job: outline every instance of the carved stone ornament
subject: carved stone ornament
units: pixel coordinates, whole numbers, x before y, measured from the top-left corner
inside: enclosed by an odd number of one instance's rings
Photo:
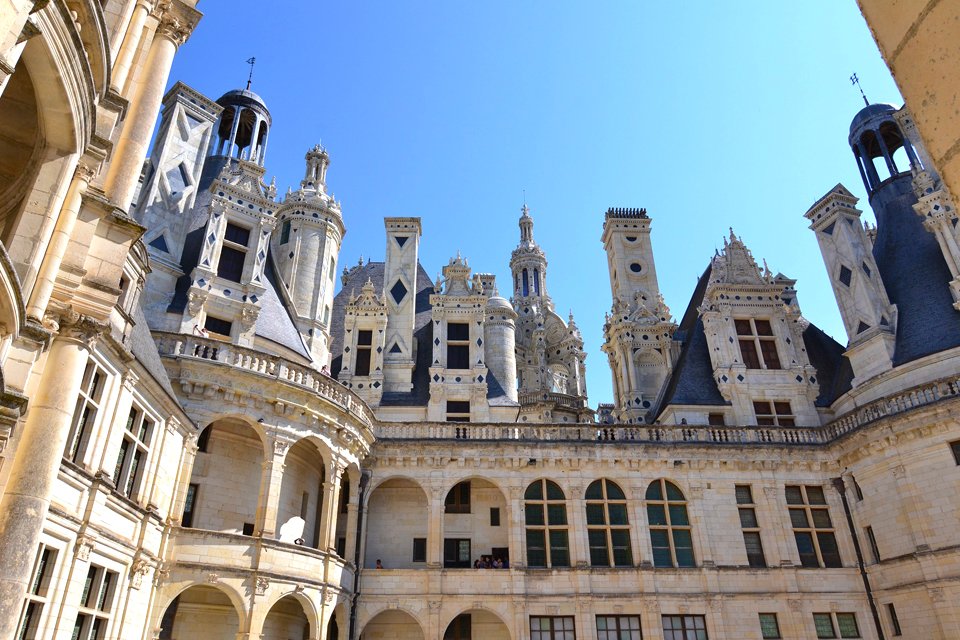
[[[242,308],[240,321],[242,330],[245,332],[253,328],[257,321],[260,311],[259,307],[252,305],[246,305]]]
[[[202,309],[207,298],[207,292],[194,290],[188,293],[188,311],[191,316],[195,316],[199,314]]]
[[[210,573],[207,579],[208,583],[213,584],[217,584],[219,581],[219,575],[215,573]]]
[[[75,546],[75,553],[76,559],[85,562],[89,560],[90,554],[95,545],[96,541],[94,537],[83,534],[81,534],[77,539]]]
[[[145,575],[150,569],[150,564],[148,560],[144,558],[137,558],[131,567],[130,576],[131,588],[136,589],[140,589]]]
[[[270,585],[270,581],[268,577],[264,576],[256,576],[255,591],[256,595],[261,596],[265,595],[266,592]]]
[[[274,454],[278,456],[284,456],[289,446],[288,442],[277,439],[278,440],[274,440]]]
[[[295,593],[300,594],[304,593],[305,589],[305,585],[301,583],[297,583],[299,584],[296,584],[295,589],[294,588]]]
[[[167,38],[171,41],[178,47],[182,46],[189,37],[193,29],[194,25],[187,23],[180,18],[166,13],[157,28],[157,35]]]
[[[89,183],[94,179],[97,174],[97,169],[82,161],[77,166],[75,172],[75,178],[80,181]]]
[[[79,313],[68,307],[58,313],[47,313],[44,318],[44,325],[51,330],[59,334],[57,339],[65,339],[81,343],[91,350],[108,326],[104,323]]]

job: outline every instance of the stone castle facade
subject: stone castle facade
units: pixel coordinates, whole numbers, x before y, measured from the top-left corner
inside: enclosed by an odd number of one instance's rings
[[[856,198],[839,183],[807,211],[848,335],[839,345],[802,315],[795,281],[757,261],[733,230],[706,266],[682,316],[674,317],[659,292],[651,217],[645,209],[612,208],[596,221],[608,257],[612,303],[604,321],[604,346],[614,383],[614,403],[590,409],[585,380],[586,353],[576,322],[557,313],[548,288],[546,254],[533,237],[534,219],[524,205],[508,284],[454,256],[434,279],[419,261],[420,218],[386,217],[383,259],[340,268],[338,254],[351,219],[327,186],[330,154],[320,146],[307,149],[302,183],[282,195],[265,179],[272,115],[249,86],[212,100],[180,82],[164,93],[174,55],[201,17],[188,0],[0,1],[0,491],[0,638],[444,640],[866,638],[960,638],[960,419],[960,234],[956,206],[906,109],[870,104],[854,116],[849,139],[877,224],[864,225]]]

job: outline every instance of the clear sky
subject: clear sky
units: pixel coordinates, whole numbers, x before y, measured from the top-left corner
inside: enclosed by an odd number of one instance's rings
[[[536,224],[534,235],[549,259],[547,285],[561,315],[572,309],[585,338],[590,405],[612,400],[610,373],[601,346],[603,318],[611,303],[606,261],[600,239],[604,213],[609,206],[646,207],[653,220],[653,242],[661,291],[678,321],[700,274],[731,226],[770,268],[796,279],[803,314],[845,345],[846,339],[816,242],[802,214],[839,181],[860,197],[866,195],[847,143],[848,124],[864,103],[848,78],[856,70],[871,101],[899,104],[901,100],[854,0],[684,2],[620,1],[357,2],[220,0],[200,2],[203,20],[176,60],[171,75],[213,98],[245,84],[249,56],[258,58],[252,88],[264,98],[274,118],[266,165],[282,193],[302,179],[304,152],[321,140],[332,157],[327,184],[342,203],[347,230],[339,267],[355,264],[360,256],[384,259],[383,216],[422,217],[421,261],[432,277],[459,249],[475,270],[496,273],[502,295],[510,295],[509,257],[519,238],[517,223],[524,192]]]

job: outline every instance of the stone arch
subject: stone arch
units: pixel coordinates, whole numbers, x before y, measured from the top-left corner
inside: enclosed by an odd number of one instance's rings
[[[346,603],[342,601],[338,603],[326,622],[326,636],[327,640],[347,640],[350,628],[350,610]]]
[[[305,595],[294,592],[289,592],[284,594],[280,594],[271,603],[264,616],[261,631],[261,637],[268,638],[319,638],[319,616],[312,602]]]
[[[199,449],[194,464],[190,482],[192,495],[189,510],[185,510],[183,520],[185,526],[239,534],[254,535],[263,471],[263,462],[267,459],[265,438],[261,427],[244,418],[230,416],[211,421],[201,432],[198,442]]]
[[[175,594],[160,611],[157,627],[162,628],[158,640],[172,640],[179,637],[201,637],[211,640],[235,640],[239,632],[245,628],[247,619],[243,597],[232,588],[223,583],[210,583],[188,582],[177,589]]]
[[[299,440],[287,449],[283,457],[283,468],[277,513],[276,532],[281,533],[281,527],[291,519],[298,517],[304,520],[303,530],[300,536],[305,546],[320,548],[322,542],[321,519],[326,485],[330,468],[329,452],[322,451],[319,440],[307,437]]]
[[[369,492],[367,499],[365,532],[366,540],[363,567],[374,568],[378,559],[382,559],[385,568],[413,568],[424,565],[413,562],[414,539],[428,539],[429,495],[420,483],[406,476],[391,476],[377,483]]]
[[[511,634],[509,626],[501,614],[488,607],[474,605],[468,609],[460,611],[445,621],[440,628],[444,630],[442,639],[460,640],[455,634],[451,634],[451,628],[461,616],[470,615],[471,638],[479,638],[485,640],[511,640]]]
[[[510,504],[507,492],[493,480],[479,475],[472,475],[454,480],[444,492],[444,566],[448,568],[464,568],[464,564],[452,558],[453,550],[451,541],[469,540],[470,552],[466,567],[472,567],[475,560],[482,559],[492,562],[498,557],[509,565],[511,560],[509,546]],[[463,483],[469,483],[465,493],[462,489]],[[463,504],[464,496],[469,499]]]
[[[390,608],[381,610],[372,615],[363,627],[360,636],[360,640],[425,640],[425,635],[423,625],[417,616],[405,608]]]

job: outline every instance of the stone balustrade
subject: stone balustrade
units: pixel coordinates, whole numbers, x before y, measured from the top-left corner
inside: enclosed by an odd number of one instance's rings
[[[560,393],[534,392],[524,392],[519,394],[518,399],[520,406],[526,406],[541,403],[546,403],[566,407],[577,410],[584,408],[583,398],[567,394]]]
[[[375,418],[364,402],[354,393],[329,376],[303,365],[296,364],[278,356],[269,355],[260,351],[204,337],[176,333],[154,332],[160,355],[164,357],[206,360],[216,362],[288,383],[313,393],[350,413],[369,428],[374,424]]]

